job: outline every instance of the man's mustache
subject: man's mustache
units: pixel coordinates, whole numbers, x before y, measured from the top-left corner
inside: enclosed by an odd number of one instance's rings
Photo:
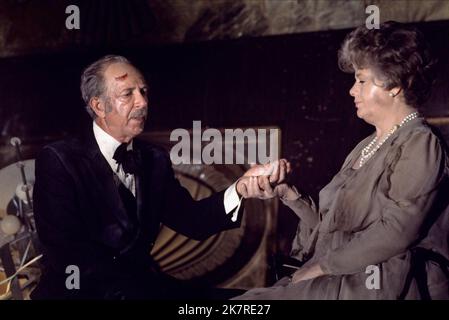
[[[138,109],[134,111],[129,115],[129,119],[135,118],[139,118],[144,117],[145,119],[147,118],[148,110],[146,109]]]

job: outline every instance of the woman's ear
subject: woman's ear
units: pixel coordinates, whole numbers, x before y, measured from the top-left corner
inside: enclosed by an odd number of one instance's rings
[[[94,97],[90,99],[89,104],[91,108],[99,118],[104,118],[106,113],[105,111],[105,107],[104,102],[97,97]]]
[[[402,90],[402,88],[398,87],[396,87],[389,90],[389,95],[390,97],[394,98],[400,94]]]

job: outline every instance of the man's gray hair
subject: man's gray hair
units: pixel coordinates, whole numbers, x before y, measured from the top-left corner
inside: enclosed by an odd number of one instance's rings
[[[81,81],[80,86],[82,97],[86,105],[86,110],[94,120],[97,116],[90,106],[90,100],[94,97],[101,97],[105,94],[106,88],[104,76],[104,72],[107,67],[112,64],[117,63],[124,63],[132,65],[130,61],[126,58],[122,56],[116,55],[107,55],[94,62],[85,68],[81,76]]]

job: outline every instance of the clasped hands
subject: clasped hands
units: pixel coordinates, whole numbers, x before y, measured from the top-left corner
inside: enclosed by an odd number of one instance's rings
[[[285,181],[286,177],[291,171],[291,165],[286,159],[282,159],[263,165],[256,165],[249,169],[237,182],[236,187],[238,194],[245,198],[251,198],[268,199],[276,197],[282,198],[288,200],[293,200],[298,198],[298,194]],[[313,279],[321,276],[325,274],[319,264],[317,263],[298,269],[291,277],[292,283]]]
[[[284,197],[293,190],[285,183],[286,176],[291,172],[291,164],[285,159],[281,159],[270,163],[262,165],[257,165],[253,166],[237,181],[236,188],[238,194],[244,198],[249,198],[268,199],[276,197]]]

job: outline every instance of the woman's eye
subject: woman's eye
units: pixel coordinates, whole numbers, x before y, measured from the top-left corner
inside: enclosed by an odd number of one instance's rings
[[[358,83],[362,84],[366,82],[363,80],[358,80]]]

